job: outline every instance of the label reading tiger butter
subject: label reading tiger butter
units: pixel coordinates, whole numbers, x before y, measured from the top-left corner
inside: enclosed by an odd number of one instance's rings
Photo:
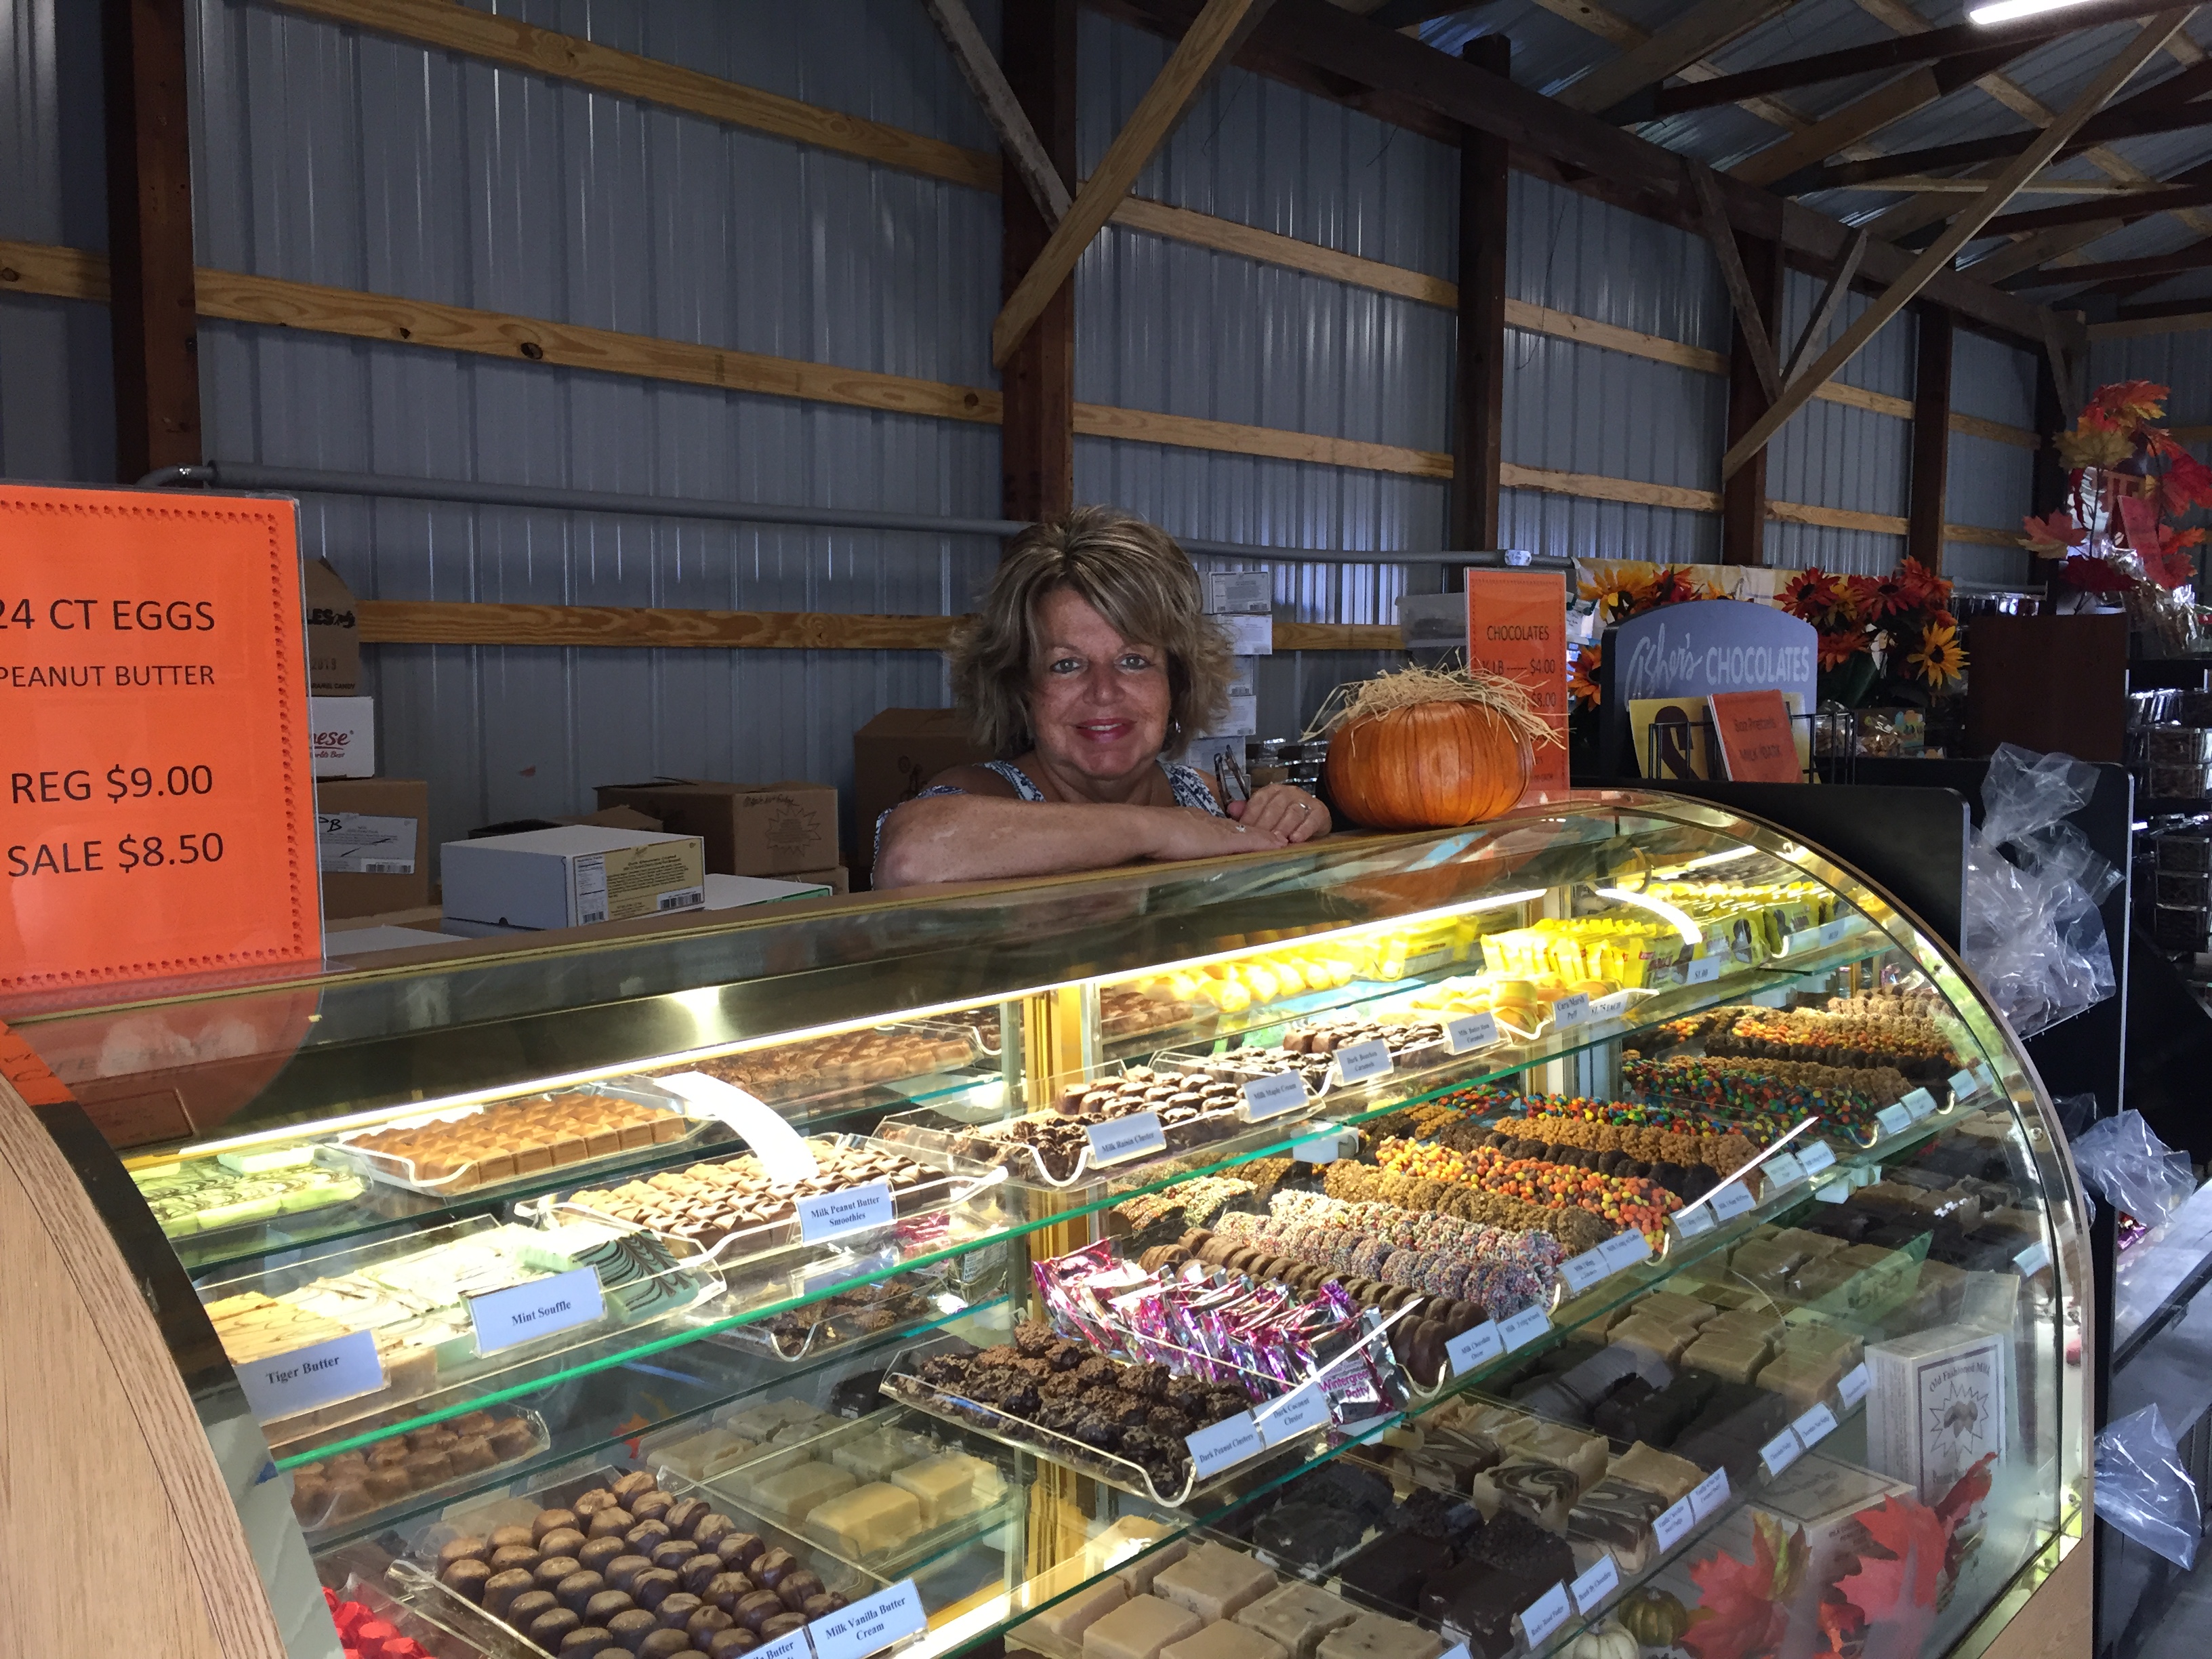
[[[359,1331],[317,1345],[239,1364],[234,1370],[257,1419],[268,1422],[373,1391],[385,1386],[384,1369],[372,1332]]]

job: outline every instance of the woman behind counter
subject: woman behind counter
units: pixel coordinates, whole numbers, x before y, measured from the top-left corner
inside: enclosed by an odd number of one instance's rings
[[[1287,785],[1269,785],[1224,806],[1218,781],[1170,757],[1224,713],[1231,662],[1224,638],[1202,611],[1200,580],[1188,556],[1165,532],[1134,516],[1092,506],[1025,531],[1012,542],[973,622],[960,632],[951,654],[954,688],[981,740],[1003,758],[950,769],[878,820],[874,884],[878,888],[1085,871],[1144,860],[1184,860],[1278,849],[1328,832],[1330,817],[1317,799]]]

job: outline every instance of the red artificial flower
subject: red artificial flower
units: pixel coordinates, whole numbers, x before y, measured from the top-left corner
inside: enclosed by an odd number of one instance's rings
[[[2103,558],[2081,556],[2067,557],[2057,572],[2062,580],[2079,591],[2106,594],[2124,593],[2135,585],[2131,578]]]
[[[1898,608],[1901,610],[1918,609],[1948,599],[1953,584],[1911,556],[1902,560],[1892,579],[1903,602]]]
[[[1821,629],[1832,629],[1856,620],[1856,605],[1847,579],[1812,567],[1799,573],[1784,587],[1778,599],[1781,609]]]
[[[1824,670],[1836,669],[1866,648],[1869,638],[1863,630],[1853,629],[1844,630],[1822,631],[1816,635],[1817,666]]]

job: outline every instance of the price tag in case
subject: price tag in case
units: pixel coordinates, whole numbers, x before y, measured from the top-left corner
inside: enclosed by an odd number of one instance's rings
[[[1654,1535],[1662,1552],[1673,1550],[1687,1534],[1697,1521],[1692,1497],[1685,1497],[1660,1514],[1653,1522]]]
[[[1607,1276],[1611,1271],[1605,1260],[1601,1247],[1562,1261],[1559,1270],[1560,1276],[1571,1294],[1578,1296],[1586,1292]]]
[[[1767,1180],[1778,1192],[1802,1183],[1805,1178],[1805,1173],[1801,1163],[1794,1153],[1782,1151],[1771,1156],[1762,1168]]]
[[[1278,1401],[1254,1413],[1264,1444],[1273,1446],[1328,1425],[1331,1420],[1328,1398],[1321,1379],[1315,1377]]]
[[[1953,1074],[1949,1080],[1949,1086],[1955,1103],[1971,1097],[1978,1091],[1979,1080],[1975,1072],[1972,1070],[1963,1069]]]
[[[2051,1259],[2048,1248],[2043,1241],[2038,1240],[2017,1254],[2014,1258],[2015,1264],[2024,1276],[2032,1277],[2049,1266]]]
[[[1489,1012],[1456,1017],[1445,1022],[1445,1032],[1448,1052],[1455,1055],[1492,1046],[1498,1039],[1496,1020]]]
[[[1570,1591],[1577,1610],[1585,1616],[1592,1613],[1619,1588],[1618,1571],[1612,1556],[1605,1554],[1587,1571],[1572,1582]]]
[[[1709,1194],[1706,1202],[1717,1220],[1725,1223],[1735,1219],[1756,1207],[1755,1202],[1741,1182],[1733,1182]]]
[[[372,1332],[361,1331],[307,1347],[260,1358],[236,1367],[238,1377],[257,1419],[267,1422],[383,1388],[386,1377]]]
[[[1817,1402],[1792,1423],[1790,1428],[1803,1448],[1809,1449],[1838,1427],[1837,1420],[1826,1404]]]
[[[806,1659],[812,1650],[806,1627],[801,1627],[769,1643],[762,1644],[750,1650],[746,1659]]]
[[[1279,1116],[1305,1104],[1309,1097],[1302,1075],[1286,1071],[1245,1080],[1242,1087],[1246,1103],[1246,1118],[1248,1122],[1259,1122]]]
[[[1584,1023],[1589,1017],[1590,1000],[1587,994],[1578,993],[1561,997],[1553,1006],[1554,1028],[1559,1030],[1571,1029]]]
[[[885,1180],[835,1193],[799,1199],[796,1204],[803,1243],[821,1242],[860,1231],[893,1224],[896,1219],[890,1183]]]
[[[1911,1121],[1917,1123],[1933,1115],[1937,1109],[1934,1097],[1924,1088],[1915,1088],[1902,1098],[1899,1103],[1905,1109]]]
[[[1825,946],[1837,943],[1844,938],[1851,929],[1850,919],[1844,918],[1824,924],[1817,930],[1819,944]]]
[[[1635,999],[1632,991],[1625,989],[1597,998],[1589,1003],[1589,1016],[1593,1018],[1607,1018],[1618,1017],[1626,1012]]]
[[[1260,1452],[1265,1443],[1251,1413],[1241,1413],[1185,1437],[1197,1476],[1202,1480]]]
[[[1498,1323],[1498,1329],[1507,1352],[1514,1352],[1544,1335],[1551,1328],[1547,1310],[1540,1306],[1531,1306]]]
[[[599,1274],[588,1266],[497,1291],[466,1297],[479,1356],[484,1356],[571,1328],[597,1322],[605,1312]]]
[[[1538,1649],[1563,1626],[1572,1613],[1566,1586],[1562,1583],[1554,1584],[1547,1594],[1522,1611],[1517,1617],[1530,1650]]]
[[[1673,1218],[1678,1235],[1684,1239],[1694,1238],[1711,1231],[1716,1224],[1711,1212],[1703,1203],[1686,1207],[1676,1212]]]
[[[1760,1456],[1770,1475],[1778,1475],[1793,1464],[1802,1453],[1803,1448],[1792,1429],[1785,1427],[1782,1431],[1760,1448]]]
[[[1686,964],[1685,970],[1685,982],[1692,985],[1714,982],[1719,977],[1724,959],[1721,955],[1708,955],[1695,958]]]
[[[1444,1348],[1454,1376],[1464,1375],[1507,1352],[1496,1322],[1485,1321],[1447,1340]]]
[[[1867,1364],[1863,1362],[1844,1376],[1838,1384],[1838,1394],[1846,1409],[1856,1407],[1870,1389],[1870,1372]]]
[[[1790,933],[1785,937],[1784,955],[1788,956],[1802,955],[1822,944],[1820,929],[1809,927]]]
[[[1837,1160],[1832,1148],[1823,1139],[1814,1139],[1809,1140],[1799,1148],[1796,1155],[1802,1170],[1808,1177],[1816,1176],[1834,1165]]]
[[[1728,1499],[1729,1489],[1727,1470],[1723,1468],[1715,1471],[1692,1490],[1688,1498],[1697,1519],[1701,1522],[1713,1515]]]
[[[865,1659],[927,1629],[927,1617],[912,1579],[907,1579],[811,1622],[806,1627],[817,1659]]]
[[[1608,1240],[1598,1248],[1598,1252],[1606,1261],[1609,1271],[1617,1273],[1635,1266],[1648,1259],[1651,1253],[1650,1244],[1639,1229],[1630,1229]]]
[[[1393,1070],[1393,1058],[1387,1042],[1380,1037],[1347,1045],[1335,1051],[1334,1068],[1339,1079],[1346,1085],[1356,1084],[1389,1074]]]
[[[1104,1123],[1085,1126],[1085,1133],[1089,1142],[1092,1166],[1104,1166],[1164,1150],[1164,1131],[1157,1113],[1141,1112],[1108,1121]]]
[[[1912,1120],[1908,1109],[1901,1104],[1893,1104],[1878,1110],[1876,1114],[1877,1121],[1884,1133],[1894,1135],[1905,1133],[1911,1127]]]

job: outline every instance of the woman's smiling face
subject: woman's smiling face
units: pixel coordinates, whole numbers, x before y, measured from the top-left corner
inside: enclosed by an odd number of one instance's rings
[[[1046,595],[1036,605],[1034,621],[1038,654],[1032,665],[1029,697],[1030,723],[1038,752],[1048,762],[1084,776],[1103,781],[1121,780],[1154,763],[1164,747],[1172,697],[1168,665],[1161,650],[1147,642],[1127,641],[1077,592],[1062,587]]]

